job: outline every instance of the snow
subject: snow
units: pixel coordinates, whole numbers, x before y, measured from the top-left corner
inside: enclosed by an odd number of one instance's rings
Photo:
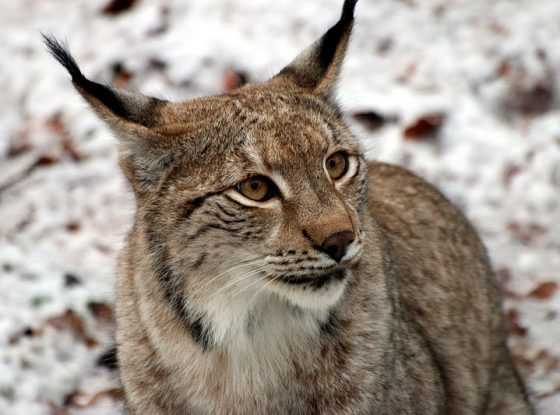
[[[98,80],[124,82],[127,88],[175,100],[222,92],[224,74],[231,69],[248,73],[253,82],[270,77],[324,31],[338,16],[341,0],[287,1],[207,0],[199,3],[176,0],[144,1],[115,17],[100,13],[108,0],[22,0],[1,5],[0,90],[4,110],[0,112],[0,373],[0,414],[119,414],[120,401],[107,397],[88,401],[98,393],[117,387],[114,373],[96,366],[96,360],[110,342],[113,323],[92,311],[92,303],[112,305],[115,258],[131,219],[134,202],[117,167],[115,141],[78,96],[61,67],[48,56],[41,43],[40,30],[66,40],[87,75]],[[541,415],[553,415],[560,404],[560,296],[552,284],[550,290],[537,290],[543,283],[560,283],[560,111],[557,80],[560,67],[560,48],[555,46],[560,36],[560,3],[556,0],[523,1],[363,0],[358,3],[355,33],[340,84],[339,97],[354,131],[362,140],[368,157],[403,164],[438,185],[471,218],[486,243],[505,294],[505,308],[512,323],[510,345]],[[446,115],[438,135],[405,141],[402,130],[431,113]],[[373,131],[353,119],[352,113],[370,110],[394,119]],[[117,61],[132,75],[128,82],[111,71]]]

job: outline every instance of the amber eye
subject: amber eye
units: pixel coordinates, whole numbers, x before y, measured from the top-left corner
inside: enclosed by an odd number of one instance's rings
[[[254,201],[263,202],[272,198],[277,194],[277,188],[271,180],[263,176],[257,176],[249,179],[237,185],[236,190],[244,196]]]
[[[334,180],[340,179],[341,177],[345,175],[348,169],[349,162],[347,154],[343,152],[337,152],[330,156],[326,161],[326,169],[331,179]]]

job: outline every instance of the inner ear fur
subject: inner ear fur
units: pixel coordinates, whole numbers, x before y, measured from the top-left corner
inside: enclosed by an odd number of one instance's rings
[[[296,57],[294,61],[279,72],[270,82],[276,85],[280,85],[290,88],[296,87],[307,92],[323,96],[331,100],[345,56],[354,23],[354,11],[358,0],[345,0],[339,21],[333,26],[318,40]]]

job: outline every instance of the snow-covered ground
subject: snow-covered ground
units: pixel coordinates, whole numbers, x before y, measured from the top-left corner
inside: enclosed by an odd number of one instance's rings
[[[119,14],[102,13],[110,0],[18,0],[0,5],[0,326],[0,414],[119,414],[119,394],[113,373],[95,363],[111,339],[115,256],[131,219],[132,199],[117,168],[114,139],[77,96],[62,68],[48,56],[41,43],[40,30],[65,39],[88,76],[164,98],[181,99],[220,92],[242,72],[252,81],[264,80],[275,73],[337,18],[342,0],[270,0],[141,1]],[[560,2],[556,0],[361,0],[357,9],[357,26],[340,87],[340,100],[357,135],[362,139],[369,157],[403,164],[440,186],[473,220],[487,244],[505,294],[511,347],[541,415],[560,413],[560,240],[560,104],[558,82],[560,71]]]

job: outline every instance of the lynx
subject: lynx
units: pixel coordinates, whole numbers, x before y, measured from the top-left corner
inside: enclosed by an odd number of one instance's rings
[[[498,290],[483,243],[465,217],[432,186],[401,167],[366,161],[333,96],[354,23],[355,0],[345,0],[340,20],[274,78],[260,84],[249,84],[227,94],[174,103],[125,92],[86,79],[68,51],[52,37],[44,38],[52,54],[70,73],[74,86],[120,140],[120,165],[134,193],[137,209],[118,270],[117,339],[119,367],[130,414],[349,414],[383,414],[524,415],[533,413],[507,348]]]

